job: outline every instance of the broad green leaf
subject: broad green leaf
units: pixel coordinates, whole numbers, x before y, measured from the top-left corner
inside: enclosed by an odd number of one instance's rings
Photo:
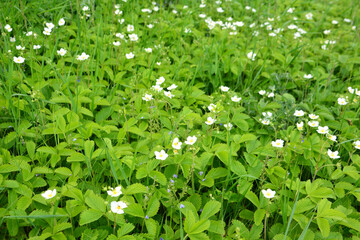
[[[322,236],[326,238],[327,237],[329,236],[330,230],[330,225],[327,219],[321,218],[317,217],[319,218],[316,218],[318,226],[321,232]]]
[[[263,219],[264,219],[266,212],[264,209],[257,209],[254,214],[254,221],[256,225],[260,225],[261,224]]]
[[[97,195],[91,190],[88,190],[85,194],[84,196],[85,202],[90,208],[95,209],[103,213],[105,213],[106,209],[106,207],[104,199]]]
[[[152,197],[149,201],[148,203],[146,215],[149,217],[152,217],[156,215],[158,211],[160,206],[160,202],[159,201],[156,197]]]
[[[206,203],[200,216],[200,219],[207,219],[214,215],[219,211],[221,207],[221,203],[214,200],[212,200]]]
[[[79,222],[80,226],[83,225],[96,221],[103,216],[103,213],[101,211],[94,209],[90,209],[86,210],[80,214],[80,220]]]
[[[128,195],[140,193],[146,193],[148,192],[147,187],[143,185],[140,183],[136,183],[134,184],[133,184],[129,186],[125,189],[124,189],[123,193]]]
[[[144,218],[145,216],[145,214],[141,205],[136,203],[131,203],[133,204],[129,204],[128,207],[124,209],[125,213],[128,214],[129,214],[136,217]]]

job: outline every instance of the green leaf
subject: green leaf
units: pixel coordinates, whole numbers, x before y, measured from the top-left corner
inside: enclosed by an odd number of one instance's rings
[[[56,169],[55,170],[54,172],[61,175],[68,176],[68,177],[72,175],[72,174],[71,170],[65,167],[61,167]]]
[[[243,176],[247,174],[244,166],[238,161],[235,161],[235,160],[231,162],[231,171],[235,173],[236,174],[241,177],[242,176]]]
[[[189,236],[190,240],[209,240],[209,237],[204,233],[199,233],[197,234],[189,234]]]
[[[157,230],[158,223],[153,219],[150,218],[150,219],[145,220],[145,224],[148,232],[150,236],[155,237]]]
[[[218,167],[220,168],[213,168],[209,171],[205,177],[206,178],[210,178],[208,177],[215,179],[216,179],[227,176],[227,172],[229,172],[224,168]]]
[[[156,215],[158,211],[160,206],[160,202],[159,201],[156,197],[152,197],[149,202],[147,207],[147,211],[146,214],[148,217],[152,217]]]
[[[258,139],[257,138],[255,135],[249,133],[242,135],[243,136],[238,135],[235,137],[234,138],[235,143],[238,144],[243,143],[241,142],[246,142],[254,140]]]
[[[254,221],[256,225],[260,225],[261,224],[263,219],[264,219],[266,212],[264,209],[257,209],[254,214]]]
[[[212,232],[217,234],[224,235],[225,233],[225,223],[223,221],[219,220],[218,221],[210,220],[210,227],[208,229],[209,232]]]
[[[145,217],[144,210],[143,212],[142,206],[136,203],[131,203],[133,204],[129,204],[127,208],[124,209],[124,210],[126,214],[130,214],[130,215],[138,217],[143,218]]]
[[[133,224],[129,223],[125,223],[125,224],[121,226],[121,227],[117,232],[118,237],[124,236],[125,235],[131,232],[135,227]]]
[[[217,201],[213,200],[210,201],[206,203],[200,216],[200,219],[207,219],[214,215],[219,211],[221,207],[221,203]]]
[[[14,165],[8,164],[3,164],[5,165],[1,165],[0,168],[0,173],[7,173],[17,171],[21,170],[18,168],[20,167],[18,167]]]
[[[130,195],[133,194],[142,193],[146,193],[148,192],[147,187],[143,185],[140,183],[136,183],[134,184],[133,184],[129,186],[124,190],[124,194]]]
[[[317,223],[323,237],[325,237],[325,238],[329,236],[330,230],[330,225],[327,219],[321,218],[317,218]]]
[[[79,222],[80,226],[96,221],[101,217],[102,217],[103,213],[103,212],[100,211],[95,209],[89,209],[87,210],[86,210],[80,214],[80,220]]]
[[[91,190],[89,190],[85,193],[84,200],[85,198],[85,202],[90,208],[95,209],[103,213],[105,213],[106,209],[106,205],[105,204],[104,199],[97,195]]]
[[[206,219],[200,219],[200,220],[191,226],[189,232],[186,233],[191,234],[197,234],[202,232],[208,229],[210,225],[210,220]]]

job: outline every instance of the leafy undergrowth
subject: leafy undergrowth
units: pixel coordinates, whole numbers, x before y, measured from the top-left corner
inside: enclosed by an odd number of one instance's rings
[[[260,1],[162,1],[158,2],[136,1],[20,1],[2,1],[1,29],[0,136],[0,234],[5,239],[166,239],[189,239],[196,240],[215,239],[360,239],[360,170],[359,103],[360,99],[359,12],[356,1],[270,1],[265,5]]]

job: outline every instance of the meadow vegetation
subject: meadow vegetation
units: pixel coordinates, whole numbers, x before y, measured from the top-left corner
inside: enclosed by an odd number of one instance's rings
[[[145,239],[238,240],[271,239],[277,240],[360,239],[360,68],[359,1],[341,0],[326,1],[294,0],[226,0],[212,1],[161,0],[156,2],[133,0],[92,0],[20,1],[1,1],[0,28],[0,235],[2,239],[44,239],[141,240]]]

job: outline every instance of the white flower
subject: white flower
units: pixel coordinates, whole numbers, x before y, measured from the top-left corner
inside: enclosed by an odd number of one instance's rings
[[[230,91],[229,90],[229,87],[223,86],[220,87],[221,91],[226,92]]]
[[[157,79],[156,80],[156,85],[160,85],[165,82],[165,78],[162,76]]]
[[[132,25],[128,25],[127,28],[128,33],[129,32],[133,32],[134,30],[134,26]]]
[[[57,50],[57,53],[62,56],[64,56],[67,52],[68,51],[62,48],[59,50]]]
[[[261,95],[265,95],[266,93],[266,91],[264,90],[260,90],[259,93]]]
[[[168,90],[172,90],[177,88],[177,85],[173,84],[166,89]]]
[[[26,36],[30,36],[34,34],[32,33],[34,32],[30,31],[26,33]]]
[[[145,48],[145,52],[150,53],[152,52],[152,49],[150,48]]]
[[[327,134],[327,136],[326,134],[327,138],[335,142],[337,141],[337,137],[335,135]]]
[[[83,61],[89,58],[89,54],[88,56],[84,51],[82,54],[77,57],[77,60]]]
[[[13,31],[12,30],[11,26],[8,24],[6,24],[4,28],[9,32]]]
[[[302,132],[303,128],[304,123],[302,122],[298,123],[296,123],[297,128],[300,132],[301,130]]]
[[[351,87],[348,87],[348,91],[352,94],[353,94],[355,90]]]
[[[355,92],[355,94],[358,96],[360,96],[360,89],[359,91],[356,87]]]
[[[240,21],[236,21],[238,22],[234,22],[234,25],[240,27],[244,26],[244,22]]]
[[[125,21],[125,19],[120,19],[117,21],[121,24],[123,24]]]
[[[286,11],[289,13],[294,13],[292,12],[296,9],[294,8],[290,8]]]
[[[360,149],[360,140],[358,140],[353,143],[355,148],[358,149]]]
[[[84,11],[88,11],[89,9],[89,7],[85,5],[82,9]]]
[[[297,29],[298,27],[296,25],[292,24],[288,26],[289,27],[287,28],[292,30],[293,29]]]
[[[262,115],[266,118],[271,118],[272,117],[272,113],[270,112],[262,112]]]
[[[152,89],[158,92],[160,92],[164,89],[159,85],[155,85],[151,87]]]
[[[305,112],[302,110],[295,110],[294,116],[299,116],[297,117],[304,116]]]
[[[34,50],[42,48],[41,47],[41,45],[33,45],[33,48]]]
[[[199,14],[200,19],[201,18],[205,18],[206,16],[206,14]]]
[[[206,5],[204,4],[200,4],[199,7],[202,8],[206,7]]]
[[[178,138],[175,138],[172,143],[172,147],[175,149],[176,149],[180,150],[181,148],[182,142],[180,142]]]
[[[329,133],[329,129],[328,126],[324,126],[324,127],[319,126],[317,130],[318,133],[321,134],[328,134]]]
[[[324,33],[326,35],[330,34],[331,30],[324,30],[323,34]]]
[[[314,114],[309,114],[309,118],[314,120],[319,118],[319,116]]]
[[[19,50],[25,50],[25,47],[23,47],[20,45],[16,46],[16,49]]]
[[[276,33],[269,33],[269,36],[274,37],[276,36]]]
[[[173,9],[175,10],[172,10],[173,15],[174,14],[177,14],[178,13],[177,10]]]
[[[188,136],[186,142],[185,140],[185,144],[189,145],[193,145],[197,140],[197,137],[195,136],[190,137],[192,136]]]
[[[306,79],[310,79],[314,77],[310,74],[305,74],[304,77]]]
[[[256,23],[253,23],[248,26],[251,28],[252,28],[256,26]]]
[[[332,20],[332,24],[337,25],[338,23],[338,21],[334,20]]]
[[[310,127],[318,127],[319,126],[319,122],[317,121],[309,121],[308,124]]]
[[[59,26],[63,26],[65,24],[65,20],[62,18],[61,18],[58,23]]]
[[[14,55],[13,60],[15,63],[23,63],[25,59],[26,58],[24,58],[20,56],[21,57],[15,57]]]
[[[115,15],[120,15],[124,12],[118,9],[115,10]]]
[[[339,105],[346,105],[348,102],[347,103],[345,98],[338,98],[337,100]]]
[[[158,10],[159,12],[159,7],[156,6],[152,9],[157,12]]]
[[[305,15],[306,19],[311,20],[313,18],[313,14],[312,13],[308,13]]]
[[[56,197],[56,189],[52,190],[48,190],[41,194],[41,196],[45,198],[46,199],[50,199],[54,197],[55,195]]]
[[[321,47],[323,50],[327,50],[327,45],[321,45]]]
[[[161,62],[156,62],[156,63],[159,67],[161,64]]]
[[[164,150],[159,151],[161,152],[155,151],[154,153],[156,157],[156,159],[161,160],[167,160],[165,159],[169,156],[168,155]]]
[[[15,42],[16,40],[16,38],[14,37],[10,37],[10,42]]]
[[[251,7],[250,6],[246,6],[245,9],[247,10],[251,10]]]
[[[170,98],[174,97],[174,95],[169,91],[164,91],[165,96],[169,97]]]
[[[116,33],[115,36],[120,38],[123,39],[124,39],[125,36],[121,33]]]
[[[327,152],[329,157],[332,159],[337,159],[341,157],[337,155],[340,153],[337,151],[333,152],[329,149],[328,148],[328,152]]]
[[[126,58],[129,59],[135,58],[134,57],[135,55],[131,52],[127,54],[126,53]]]
[[[344,22],[350,23],[351,21],[351,20],[346,18],[345,17]]]
[[[117,186],[119,187],[114,188],[116,189],[110,188],[111,189],[107,191],[108,195],[110,195],[112,197],[117,197],[121,195],[122,194],[121,187],[122,186]]]
[[[271,190],[272,189],[268,189],[266,190],[262,190],[262,192],[265,198],[271,199],[272,198],[275,196],[276,192]]]
[[[114,213],[119,214],[123,214],[124,212],[123,208],[127,208],[127,204],[125,202],[121,201],[115,202],[117,201],[112,201],[111,204],[111,211]]]
[[[118,41],[114,41],[113,44],[115,46],[120,46],[121,43]]]
[[[284,141],[280,139],[275,140],[277,141],[272,141],[271,143],[273,147],[282,148],[284,145]]]
[[[275,96],[274,92],[270,92],[272,93],[268,93],[267,97],[270,98]]]
[[[255,13],[256,11],[256,9],[252,8],[252,12]]]
[[[261,123],[265,125],[269,125],[270,124],[270,120],[268,119],[260,119]]]
[[[230,123],[226,124],[224,124],[224,126],[229,132],[232,128],[234,126]]]
[[[250,60],[255,61],[256,53],[253,53],[252,51],[248,53],[247,56]]]
[[[210,117],[209,116],[205,122],[207,125],[212,125],[216,120]]]
[[[141,98],[144,99],[142,100],[149,101],[153,99],[151,94],[145,94],[145,96]]]
[[[217,7],[217,12],[222,13],[225,11],[220,7],[218,9]]]
[[[149,24],[146,26],[150,29],[151,29],[155,26],[153,24]]]
[[[120,4],[116,4],[114,5],[115,9],[119,9],[120,8]]]
[[[50,22],[51,23],[45,23],[46,27],[50,29],[51,30],[56,26],[54,24]]]
[[[133,33],[135,34],[129,34],[129,37],[130,41],[138,41],[138,37],[137,34]]]
[[[209,111],[214,112],[215,112],[216,106],[216,105],[211,103],[208,107]]]
[[[50,35],[51,33],[51,29],[47,28],[44,28],[43,34],[46,35]]]
[[[187,33],[191,33],[191,29],[187,28],[185,28],[184,32]]]
[[[239,102],[241,99],[241,97],[234,96],[230,98],[232,99],[231,100],[234,102]]]

